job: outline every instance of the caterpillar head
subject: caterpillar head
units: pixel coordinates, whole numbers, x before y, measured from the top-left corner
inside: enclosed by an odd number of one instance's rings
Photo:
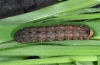
[[[89,38],[91,38],[92,37],[94,33],[92,29],[90,29],[90,33]]]

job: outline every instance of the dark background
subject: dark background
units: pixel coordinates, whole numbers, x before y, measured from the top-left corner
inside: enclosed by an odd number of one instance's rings
[[[25,13],[39,9],[53,4],[58,3],[58,1],[56,0],[0,0],[0,18],[3,18],[16,15]]]

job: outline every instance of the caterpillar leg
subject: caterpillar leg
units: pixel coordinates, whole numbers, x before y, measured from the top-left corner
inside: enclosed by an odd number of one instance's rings
[[[78,38],[77,37],[73,37],[72,40],[78,40]]]
[[[79,37],[79,40],[85,40],[81,37]]]

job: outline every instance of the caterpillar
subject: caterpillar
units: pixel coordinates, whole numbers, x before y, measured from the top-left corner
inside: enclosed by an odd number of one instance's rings
[[[32,27],[26,27],[17,31],[14,36],[15,41],[23,43],[34,42],[42,42],[46,41],[61,40],[65,40],[63,39],[70,40],[86,40],[90,39],[93,35],[93,30],[86,25],[54,25],[56,26],[52,26],[40,27],[36,27],[30,26]]]

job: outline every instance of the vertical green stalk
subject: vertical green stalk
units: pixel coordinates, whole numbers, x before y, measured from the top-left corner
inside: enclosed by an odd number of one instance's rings
[[[74,65],[71,63],[60,63],[57,65]]]
[[[98,65],[100,65],[100,56],[97,56]]]

